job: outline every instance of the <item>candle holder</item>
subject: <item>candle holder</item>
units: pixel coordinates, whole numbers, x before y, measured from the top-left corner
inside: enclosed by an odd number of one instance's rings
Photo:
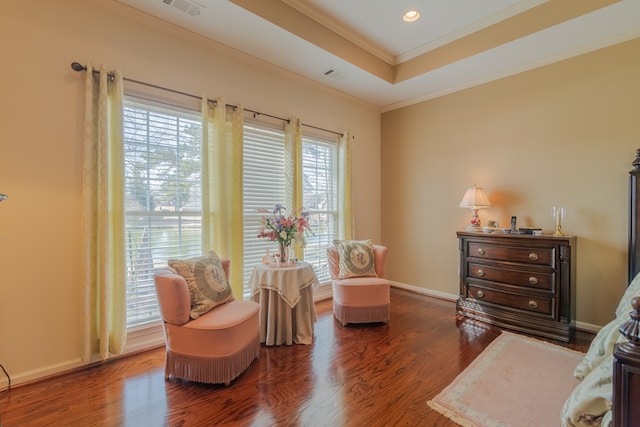
[[[562,232],[562,222],[564,218],[565,214],[565,208],[563,207],[558,207],[554,206],[552,209],[552,213],[555,221],[555,231],[553,235],[555,237],[563,237],[564,235]]]

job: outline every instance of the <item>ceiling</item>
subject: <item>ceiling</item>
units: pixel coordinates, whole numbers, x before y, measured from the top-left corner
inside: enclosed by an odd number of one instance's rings
[[[640,1],[635,0],[270,0],[116,0],[233,48],[354,96],[385,111],[433,98],[601,48],[640,36]],[[411,9],[419,10],[422,18],[412,23],[403,23],[402,14]]]

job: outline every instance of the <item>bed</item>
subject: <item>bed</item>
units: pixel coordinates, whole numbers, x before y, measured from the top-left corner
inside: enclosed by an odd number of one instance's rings
[[[574,375],[578,381],[576,386],[564,405],[562,413],[562,426],[571,427],[621,427],[640,426],[640,239],[638,235],[640,228],[640,148],[633,163],[633,169],[629,177],[629,213],[628,286],[618,305],[615,318],[597,333],[584,358],[575,369]]]
[[[613,389],[613,427],[640,426],[640,298],[633,298],[632,303],[633,310],[630,314],[630,319],[621,327],[621,333],[629,342],[618,344],[614,352]],[[638,182],[640,175],[640,148],[636,153],[636,157],[632,163],[633,168],[630,172],[629,185],[629,277],[630,283],[638,279],[640,272],[640,240],[638,233],[640,226],[640,186]]]

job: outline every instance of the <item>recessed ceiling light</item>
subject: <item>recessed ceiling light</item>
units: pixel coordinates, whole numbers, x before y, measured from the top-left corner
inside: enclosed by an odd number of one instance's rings
[[[416,10],[411,10],[406,12],[403,16],[403,20],[406,22],[413,22],[417,21],[420,17],[420,12]]]

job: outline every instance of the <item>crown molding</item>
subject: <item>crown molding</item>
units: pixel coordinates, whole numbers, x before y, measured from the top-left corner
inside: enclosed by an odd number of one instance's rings
[[[393,55],[375,44],[340,25],[323,13],[314,8],[309,7],[298,0],[280,0],[284,3],[315,21],[354,44],[365,50],[379,59],[390,65],[395,65],[396,59]]]
[[[556,54],[548,55],[518,66],[504,69],[497,73],[490,74],[481,78],[453,86],[445,90],[434,92],[418,97],[408,99],[401,102],[391,104],[381,108],[382,113],[413,105],[457,92],[528,71],[585,54],[631,40],[640,37],[640,28],[611,37],[574,49],[570,49]]]
[[[412,59],[476,32],[531,9],[551,0],[524,0],[499,12],[444,36],[424,44],[401,55],[395,57],[393,66]]]

